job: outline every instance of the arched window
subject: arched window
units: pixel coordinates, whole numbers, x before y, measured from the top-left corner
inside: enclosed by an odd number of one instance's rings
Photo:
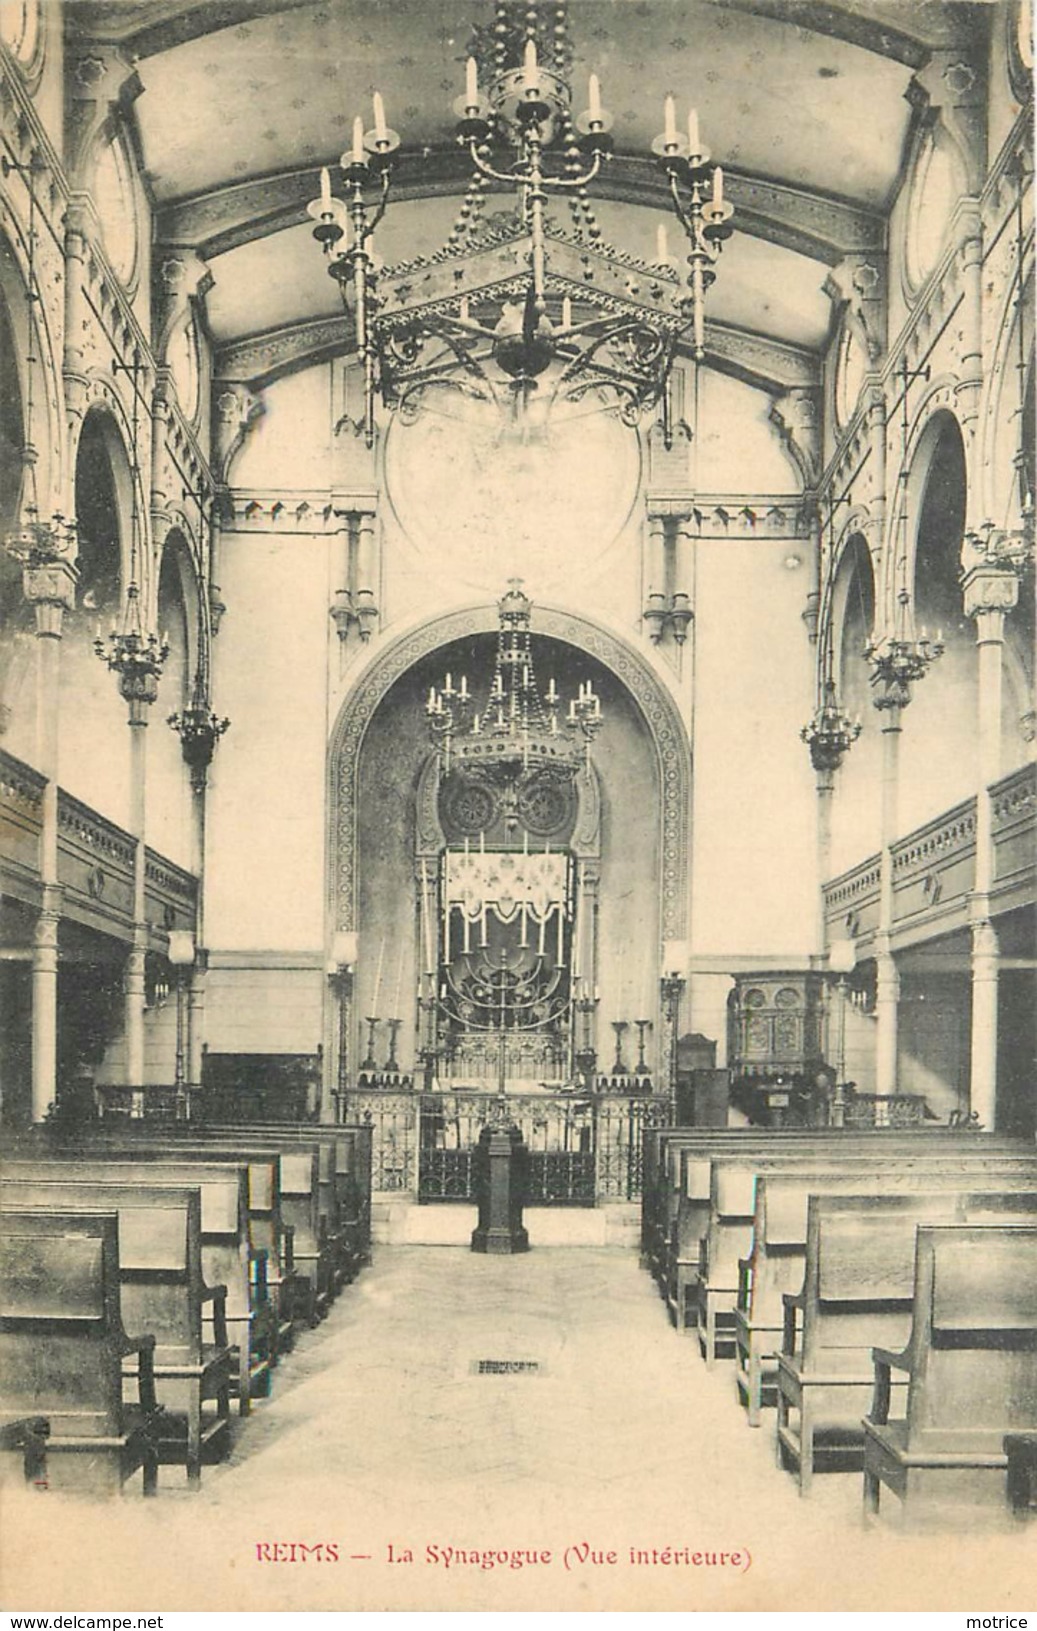
[[[41,43],[41,16],[39,0],[0,0],[0,38],[23,66],[35,65]]]
[[[196,324],[193,311],[186,324],[177,329],[169,344],[168,358],[180,407],[186,419],[193,422],[196,418],[199,404],[199,377],[198,338]]]
[[[961,164],[950,138],[937,125],[925,132],[918,150],[908,204],[905,250],[905,266],[908,283],[916,291],[936,265],[945,241],[954,205],[965,189],[965,180]]]
[[[92,190],[95,204],[102,227],[105,248],[114,272],[125,286],[132,285],[136,271],[138,248],[137,212],[135,188],[131,163],[122,139],[115,133],[101,148],[96,163]]]

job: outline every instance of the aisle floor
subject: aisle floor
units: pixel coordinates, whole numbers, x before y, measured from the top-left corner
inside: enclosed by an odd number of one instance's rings
[[[729,1363],[706,1371],[694,1340],[676,1335],[650,1278],[627,1251],[557,1248],[492,1259],[456,1248],[378,1247],[374,1263],[276,1371],[272,1395],[237,1426],[230,1459],[206,1471],[200,1494],[187,1492],[180,1469],[164,1468],[157,1502],[130,1495],[103,1509],[39,1494],[6,1500],[3,1605],[77,1609],[226,1607],[311,1608],[729,1608],[786,1607],[967,1606],[992,1568],[1000,1605],[1021,1607],[1011,1581],[1026,1576],[1034,1535],[915,1538],[860,1528],[860,1475],[827,1474],[806,1502],[774,1462],[772,1416],[758,1432],[745,1425]],[[550,1552],[550,1561],[486,1564],[486,1552]],[[528,1368],[503,1374],[491,1367],[510,1361]]]

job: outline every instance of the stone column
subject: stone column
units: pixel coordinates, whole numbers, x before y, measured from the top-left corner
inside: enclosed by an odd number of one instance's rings
[[[72,562],[56,557],[23,569],[23,593],[34,608],[36,624],[36,755],[38,768],[47,779],[42,794],[40,856],[42,891],[41,911],[34,930],[32,968],[33,1024],[31,1110],[33,1122],[44,1120],[57,1095],[58,932],[61,913],[61,894],[58,871],[59,705],[60,649],[65,611],[74,608],[77,571]]]
[[[963,588],[964,610],[976,623],[978,670],[976,834],[974,887],[970,898],[972,1006],[970,1054],[970,1107],[985,1128],[993,1131],[996,1121],[999,950],[997,936],[990,914],[990,897],[994,876],[994,842],[990,788],[999,778],[1001,761],[1002,661],[1005,616],[1018,601],[1019,581],[1016,572],[993,559],[966,566]]]
[[[824,953],[827,939],[825,908],[824,886],[830,873],[832,809],[833,805],[835,774],[834,768],[818,768],[816,772],[816,791],[817,795],[816,818],[817,890],[817,920],[815,928],[815,949],[820,956]]]
[[[893,904],[892,847],[897,835],[898,807],[899,750],[902,725],[901,714],[907,698],[898,695],[892,686],[887,686],[875,702],[883,714],[882,747],[881,859],[879,929],[876,938],[877,985],[876,1002],[877,1033],[876,1040],[876,1092],[888,1095],[896,1091],[898,1076],[898,1007],[900,988],[899,974],[892,950]]]
[[[133,942],[126,961],[124,976],[126,1062],[126,1085],[139,1088],[144,1080],[145,961],[147,929],[145,900],[146,878],[146,736],[150,701],[138,696],[126,696],[129,705],[131,801],[130,829],[135,839],[133,926]]]

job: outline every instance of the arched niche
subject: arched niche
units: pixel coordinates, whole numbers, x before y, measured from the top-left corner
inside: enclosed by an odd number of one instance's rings
[[[31,756],[33,733],[32,645],[34,621],[32,609],[23,598],[21,565],[11,555],[0,549],[0,629],[4,630],[0,648],[0,736],[10,750],[21,756]],[[16,327],[4,279],[0,278],[0,381],[4,381],[0,397],[0,537],[12,532],[19,518],[23,481],[23,446],[25,439],[25,413]]]
[[[423,704],[430,685],[441,683],[445,669],[467,670],[471,687],[480,695],[492,676],[498,621],[495,605],[446,615],[386,645],[344,701],[329,747],[328,850],[329,930],[360,932],[359,1016],[374,999],[378,965],[382,968],[379,1011],[387,1014],[398,990],[413,1005],[420,924],[418,916],[421,852],[416,825],[429,748]],[[645,662],[620,640],[577,616],[537,606],[532,617],[537,678],[545,687],[553,673],[564,697],[589,678],[601,695],[605,724],[593,751],[601,786],[600,804],[601,880],[597,903],[599,946],[615,948],[612,963],[599,969],[601,990],[599,1028],[613,1018],[650,1018],[657,1024],[660,941],[686,936],[690,800],[690,755],[686,733],[672,698]]]
[[[837,778],[838,797],[833,810],[831,860],[833,876],[874,848],[877,841],[878,801],[872,796],[880,760],[879,721],[874,709],[869,666],[863,655],[876,619],[876,594],[872,558],[865,534],[851,517],[842,545],[830,599],[830,612],[823,632],[831,641],[832,669],[841,706],[851,718],[859,717],[863,731],[845,757]]]
[[[973,791],[975,781],[976,679],[975,629],[964,611],[960,582],[960,559],[968,501],[966,452],[960,426],[951,411],[940,408],[927,419],[913,451],[907,482],[908,550],[897,577],[897,593],[909,592],[916,633],[942,637],[944,652],[912,688],[912,701],[906,726],[913,749],[904,760],[900,792],[900,826],[905,832]]]
[[[118,422],[104,405],[95,405],[84,416],[76,448],[73,484],[79,577],[76,608],[65,617],[61,670],[62,706],[61,776],[65,787],[124,826],[129,818],[128,753],[117,752],[113,747],[125,739],[119,732],[126,719],[126,706],[119,695],[116,677],[95,654],[94,638],[107,639],[120,625],[129,561],[132,469]]]
[[[651,739],[659,771],[660,801],[657,817],[660,834],[663,938],[681,939],[686,933],[691,776],[690,745],[674,699],[648,663],[629,645],[587,619],[551,608],[535,607],[532,634],[550,636],[573,649],[573,663],[578,665],[582,654],[599,660],[628,690],[642,716]],[[499,624],[495,604],[450,613],[386,643],[344,699],[329,744],[329,926],[332,931],[355,928],[356,888],[356,774],[360,747],[375,710],[395,680],[424,657],[468,636],[496,632]]]
[[[199,627],[197,583],[188,539],[176,526],[166,534],[159,563],[157,590],[157,627],[168,648],[152,722],[154,728],[148,731],[148,842],[171,859],[189,867],[194,864],[192,814],[188,774],[182,758],[180,738],[167,724],[168,717],[189,704],[198,658]]]

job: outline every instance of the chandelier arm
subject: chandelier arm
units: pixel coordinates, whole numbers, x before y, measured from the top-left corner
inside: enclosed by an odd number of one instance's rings
[[[507,186],[512,187],[526,178],[517,175],[514,170],[510,172],[501,172],[485,161],[480,155],[474,138],[470,138],[468,145],[469,154],[473,163],[479,172],[486,177],[497,181]]]
[[[549,176],[541,176],[542,185],[553,190],[576,190],[581,187],[589,185],[597,177],[600,172],[603,159],[603,155],[600,149],[596,149],[592,163],[586,172],[571,177]]]
[[[365,223],[361,239],[362,244],[371,238],[383,219],[386,213],[391,185],[391,169],[387,166],[381,171],[381,194],[376,207],[375,212],[369,223]]]
[[[669,189],[674,209],[679,221],[689,238],[695,240],[697,236],[693,219],[688,214],[681,196],[678,182],[676,169],[672,167],[668,168]]]

